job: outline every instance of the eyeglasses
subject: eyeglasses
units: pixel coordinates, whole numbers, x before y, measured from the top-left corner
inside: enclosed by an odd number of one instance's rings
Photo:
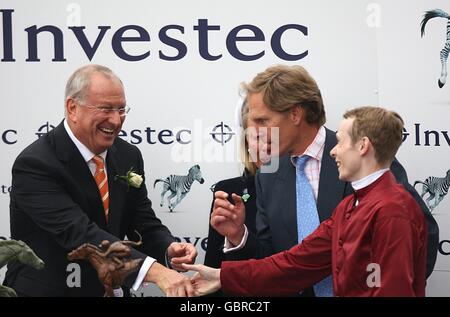
[[[108,116],[113,114],[116,112],[118,113],[120,117],[125,117],[129,112],[131,108],[128,106],[123,107],[119,108],[115,108],[104,106],[96,106],[84,104],[81,104],[81,106],[89,108],[101,113],[103,115]]]

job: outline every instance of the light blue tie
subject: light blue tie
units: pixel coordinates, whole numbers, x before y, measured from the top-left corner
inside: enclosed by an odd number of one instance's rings
[[[297,216],[298,238],[299,243],[319,226],[320,223],[315,200],[312,188],[304,171],[306,163],[311,156],[304,155],[300,157],[297,157],[296,164],[296,172]],[[317,297],[329,297],[333,296],[332,277],[328,275],[328,277],[314,285],[314,291]]]

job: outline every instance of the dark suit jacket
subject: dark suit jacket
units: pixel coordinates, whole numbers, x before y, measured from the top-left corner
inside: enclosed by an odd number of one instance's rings
[[[257,216],[256,220],[257,230],[257,235],[250,234],[244,249],[227,254],[227,260],[234,260],[254,258],[262,258],[289,249],[298,243],[296,212],[296,171],[289,155],[281,157],[278,171],[274,173],[257,173],[256,180],[257,202]],[[337,140],[334,132],[327,129],[325,144],[321,165],[317,203],[319,218],[321,222],[330,217],[335,208],[343,198],[353,192],[351,183],[339,181],[337,167],[334,160],[329,154],[331,150],[336,144]],[[428,224],[428,238],[427,277],[431,274],[436,260],[439,237],[437,224],[423,201],[414,189],[408,182],[406,171],[396,159],[391,165],[391,169],[397,180],[412,194],[423,210]]]
[[[81,288],[68,288],[66,282],[67,277],[72,271],[66,272],[68,262],[66,258],[69,252],[84,243],[98,244],[103,240],[115,241],[123,239],[126,234],[131,239],[136,238],[135,229],[143,236],[143,245],[140,251],[132,250],[132,258],[145,258],[147,253],[163,264],[167,246],[175,240],[167,229],[155,215],[148,198],[145,183],[139,188],[127,188],[127,184],[119,179],[115,180],[115,175],[125,175],[130,168],[144,176],[144,167],[141,153],[137,148],[118,138],[108,151],[106,159],[110,199],[109,220],[106,221],[97,185],[86,163],[61,123],[60,125],[29,146],[17,157],[12,170],[12,190],[10,196],[10,224],[12,238],[26,242],[45,263],[45,267],[41,272],[20,263],[9,263],[4,284],[14,288],[19,294],[31,296],[102,296],[104,291],[95,271],[89,263],[81,261]],[[130,287],[137,276],[137,271],[127,279],[126,285]]]

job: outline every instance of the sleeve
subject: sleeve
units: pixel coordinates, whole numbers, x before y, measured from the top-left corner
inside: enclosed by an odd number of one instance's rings
[[[439,228],[437,223],[424,202],[413,186],[409,183],[406,171],[400,163],[395,159],[390,167],[392,172],[396,178],[397,182],[403,185],[406,190],[411,194],[420,207],[425,216],[425,218],[427,223],[428,233],[427,260],[426,269],[426,276],[429,277],[433,271],[435,263],[437,258],[437,254],[439,245]]]
[[[374,225],[371,247],[372,254],[371,255],[372,264],[376,265],[375,269],[378,270],[378,285],[374,284],[372,296],[418,296],[414,284],[421,280],[416,274],[418,263],[417,250],[424,250],[425,246],[421,243],[418,230],[411,220],[400,217],[382,216],[377,219]],[[402,206],[391,205],[384,207],[383,214],[390,214],[389,209],[393,213],[398,211]],[[422,283],[425,284],[425,278]],[[425,285],[423,285],[423,290],[425,289]],[[371,274],[376,272],[374,270]]]
[[[144,178],[144,181],[140,188],[130,188],[130,193],[127,204],[133,212],[127,234],[130,239],[137,240],[135,231],[142,235],[143,242],[142,247],[137,248],[142,252],[156,259],[161,264],[165,265],[165,257],[168,246],[172,243],[176,241],[169,230],[159,219],[152,208],[152,204],[148,197],[145,181],[144,163],[140,152],[138,152],[138,166],[136,166],[137,172],[141,174]]]
[[[219,268],[223,258],[224,237],[220,234],[211,226],[210,222],[210,218],[213,211],[214,201],[214,194],[213,194],[210,212],[208,220],[209,229],[208,232],[208,237],[207,248],[206,250],[204,264],[211,267],[215,268]],[[222,185],[222,181],[216,184],[214,191],[224,190]]]
[[[331,274],[331,246],[333,219],[332,218],[323,222],[316,230],[303,240],[301,244],[295,246],[288,251],[284,251],[264,259],[233,262],[223,262],[220,277],[223,291],[228,294],[246,296],[279,296],[290,295],[311,286]]]

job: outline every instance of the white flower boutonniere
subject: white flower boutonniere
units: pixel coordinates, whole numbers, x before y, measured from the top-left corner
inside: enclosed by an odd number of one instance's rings
[[[136,188],[140,188],[141,185],[143,181],[143,177],[133,171],[133,168],[129,168],[131,169],[123,176],[116,175],[115,178],[116,179],[122,179],[127,183],[128,189],[130,186]]]

